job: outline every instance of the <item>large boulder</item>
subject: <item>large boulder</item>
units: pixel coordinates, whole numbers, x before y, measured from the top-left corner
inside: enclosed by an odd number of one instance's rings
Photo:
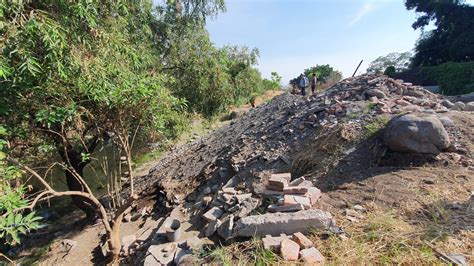
[[[418,113],[414,113],[396,117],[395,117],[390,121],[385,131],[384,140],[387,146],[393,151],[419,153],[434,154],[439,154],[441,150],[446,149],[450,144],[449,137],[443,125],[437,117],[433,115]]]

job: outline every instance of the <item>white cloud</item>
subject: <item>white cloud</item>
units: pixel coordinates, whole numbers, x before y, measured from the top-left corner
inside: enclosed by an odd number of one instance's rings
[[[370,13],[375,9],[375,4],[372,2],[367,2],[369,3],[365,3],[357,12],[348,23],[348,26],[351,27],[355,25],[358,22],[365,16]]]

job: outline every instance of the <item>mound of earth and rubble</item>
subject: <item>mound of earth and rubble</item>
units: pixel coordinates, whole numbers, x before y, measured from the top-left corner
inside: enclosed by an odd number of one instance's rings
[[[363,256],[366,262],[378,261],[377,252],[387,248],[387,238],[377,240],[375,249],[359,254],[361,246],[351,251],[341,250],[350,243],[361,244],[360,236],[370,235],[369,243],[375,237],[357,227],[371,218],[384,217],[388,209],[391,219],[393,210],[402,215],[404,226],[414,229],[407,235],[427,239],[419,232],[434,232],[430,226],[435,223],[435,232],[443,232],[444,238],[435,237],[420,249],[432,247],[438,258],[453,263],[472,260],[472,243],[474,224],[474,168],[472,159],[474,147],[474,102],[455,102],[414,85],[380,75],[363,75],[345,79],[323,92],[307,97],[285,93],[237,117],[228,124],[206,136],[175,148],[162,157],[147,175],[135,179],[135,189],[140,192],[140,200],[124,218],[122,262],[128,264],[163,265],[212,262],[203,253],[206,246],[227,245],[244,242],[254,237],[261,238],[262,248],[280,255],[280,260],[313,263],[332,262],[338,264],[358,263]],[[418,259],[400,253],[402,257],[395,258],[396,262],[421,263],[432,262],[424,254]],[[395,232],[371,223],[369,227],[391,234]],[[343,242],[330,246],[334,235]],[[444,248],[451,253],[440,252],[438,247]],[[102,244],[102,252],[106,252],[107,246]],[[407,250],[406,254],[413,254],[413,248]]]
[[[320,263],[325,258],[304,235],[315,229],[322,230],[335,235],[344,234],[344,226],[340,227],[341,219],[358,222],[369,207],[396,208],[407,202],[418,200],[411,188],[435,183],[445,185],[456,195],[468,198],[473,186],[473,168],[472,156],[474,132],[474,102],[452,102],[421,87],[379,75],[364,75],[343,80],[324,92],[308,97],[286,94],[275,97],[272,101],[252,109],[218,130],[202,138],[175,148],[160,160],[147,176],[136,179],[135,188],[146,198],[154,197],[155,210],[168,210],[166,219],[147,221],[140,234],[124,239],[124,252],[132,262],[141,262],[147,265],[196,262],[196,254],[202,245],[224,241],[233,242],[255,236],[263,238],[264,247],[280,253],[283,259],[293,261],[297,260]],[[463,223],[452,225],[454,229],[472,231],[473,217],[461,212]],[[439,178],[440,174],[463,179],[460,186],[454,186],[452,178]]]

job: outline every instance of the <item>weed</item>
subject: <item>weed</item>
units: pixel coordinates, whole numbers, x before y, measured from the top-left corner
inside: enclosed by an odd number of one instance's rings
[[[381,129],[385,128],[385,127],[389,121],[389,118],[386,116],[379,116],[370,123],[364,126],[365,131],[365,137],[368,138],[375,136]]]
[[[211,251],[209,255],[217,262],[219,262],[226,266],[229,265],[229,266],[232,265],[232,254],[227,251],[225,247],[220,246]]]

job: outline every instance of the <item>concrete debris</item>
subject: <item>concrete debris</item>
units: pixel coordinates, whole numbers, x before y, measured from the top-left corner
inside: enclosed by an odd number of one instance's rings
[[[203,214],[203,218],[209,222],[215,220],[219,219],[224,213],[225,212],[221,209],[217,207],[213,207],[205,213]]]
[[[218,227],[217,231],[218,235],[224,239],[225,240],[227,240],[233,237],[233,231],[232,231],[234,227],[234,216],[235,215],[231,214],[229,215],[223,219],[222,224]]]
[[[170,265],[173,263],[176,251],[178,246],[176,242],[171,242],[173,243],[167,243],[158,245],[154,245],[150,246],[147,252],[144,263],[145,266],[166,265]]]
[[[267,235],[263,238],[262,239],[263,245],[265,250],[279,251],[281,246],[281,241],[282,243],[283,239],[290,239],[290,236],[284,235],[286,234],[282,234],[279,236],[273,236]]]
[[[256,215],[244,217],[237,221],[234,230],[234,236],[252,237],[253,236],[278,235],[283,233],[288,234],[292,234],[297,232],[306,233],[312,228],[319,229],[327,229],[335,223],[330,213],[320,210],[313,209],[309,210],[306,210],[293,213],[269,213],[260,215]]]
[[[217,219],[210,222],[209,223],[206,228],[205,235],[207,237],[209,237],[213,235],[217,230],[217,228],[221,226],[221,221]]]

